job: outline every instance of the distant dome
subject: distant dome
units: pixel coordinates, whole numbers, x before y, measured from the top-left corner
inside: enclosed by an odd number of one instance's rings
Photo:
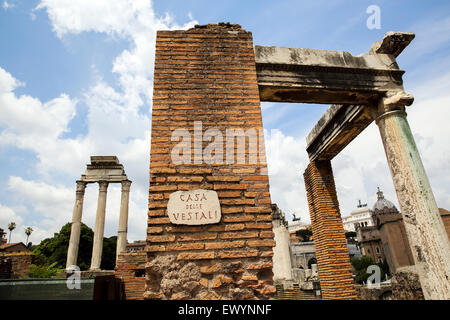
[[[377,194],[378,198],[373,207],[373,211],[389,209],[394,209],[397,211],[398,211],[394,204],[390,201],[384,198],[383,192],[378,188],[378,190]]]

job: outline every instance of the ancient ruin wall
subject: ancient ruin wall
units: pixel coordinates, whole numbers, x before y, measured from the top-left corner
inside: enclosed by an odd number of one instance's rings
[[[123,283],[125,295],[125,300],[142,300],[145,286],[145,270],[146,258],[147,256],[145,252],[125,252],[118,255],[115,271],[115,277],[121,279]]]
[[[233,162],[229,165],[225,160],[225,147],[223,163],[208,164],[204,162],[175,165],[171,158],[171,151],[178,141],[171,141],[172,131],[178,129],[185,129],[194,134],[194,121],[202,121],[202,133],[211,128],[220,130],[226,143],[226,129],[263,130],[253,48],[252,35],[237,25],[220,24],[201,26],[185,31],[161,31],[157,32],[152,120],[148,229],[147,243],[146,290],[144,295],[145,299],[268,299],[275,293],[272,280],[272,249],[275,245],[272,229],[271,204],[265,156],[263,151],[255,164]],[[217,191],[220,202],[222,217],[220,222],[215,224],[191,226],[171,224],[166,210],[170,194],[176,191],[204,189]],[[197,146],[192,149],[192,160],[201,147]],[[265,146],[261,135],[259,141],[260,146]],[[204,149],[210,142],[200,142]],[[252,154],[247,147],[247,156]]]
[[[308,166],[304,174],[305,185],[310,213],[320,280],[323,299],[356,299],[356,293],[353,279],[348,250],[337,198],[333,174],[330,161],[313,161]]]

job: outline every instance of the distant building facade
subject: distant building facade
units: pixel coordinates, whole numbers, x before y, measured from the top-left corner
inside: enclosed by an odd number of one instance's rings
[[[361,204],[360,200],[356,209],[350,213],[350,216],[342,217],[343,225],[345,231],[356,232],[356,229],[362,227],[370,227],[375,225],[372,218],[372,212],[367,206],[367,204]]]
[[[29,252],[28,248],[21,242],[17,243],[12,243],[4,244],[0,245],[0,253],[10,254],[13,253],[24,253]]]
[[[136,252],[143,251],[145,250],[146,242],[145,240],[137,240],[139,241],[135,241],[132,243],[127,243],[126,246],[126,252]]]
[[[303,240],[303,239],[296,234],[297,231],[307,229],[311,229],[311,225],[300,221],[300,218],[295,218],[295,214],[294,216],[294,220],[289,222],[288,224],[288,228],[290,239],[290,243],[297,243]]]
[[[401,213],[397,209],[392,202],[384,198],[382,191],[378,190],[377,195],[377,200],[373,207],[373,220],[375,223],[377,229],[379,230],[381,243],[383,247],[385,256],[388,264],[391,271],[395,273],[398,268],[405,266],[413,265],[414,261],[407,236]]]
[[[380,232],[374,225],[370,227],[363,227],[357,228],[357,234],[358,244],[360,248],[362,255],[369,256],[377,263],[382,263],[386,258],[381,240]]]
[[[378,188],[377,199],[371,211],[371,218],[373,226],[363,227],[357,228],[357,238],[363,255],[371,256],[375,262],[380,263],[385,260],[388,264],[391,273],[394,273],[401,267],[409,266],[414,264],[412,254],[401,214],[392,202],[385,198],[382,191]]]
[[[450,241],[450,211],[447,210],[442,208],[439,208],[439,211],[445,227],[449,239]]]

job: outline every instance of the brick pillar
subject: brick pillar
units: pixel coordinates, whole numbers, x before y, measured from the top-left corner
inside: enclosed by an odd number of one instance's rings
[[[254,143],[248,143],[245,163],[227,161],[225,145],[216,152],[223,155],[223,161],[208,164],[198,158],[200,151],[211,143],[194,138],[194,122],[201,125],[196,131],[204,134],[209,129],[219,129],[226,143],[226,129],[263,130],[252,39],[252,35],[237,25],[221,24],[201,26],[185,31],[158,31],[156,45],[150,164],[150,175],[146,272],[147,280],[144,298],[149,299],[242,299],[254,298],[267,299],[274,294],[272,266],[272,247],[276,245],[273,239],[270,197],[265,152],[260,153],[256,163],[249,163],[248,157],[255,154]],[[222,218],[219,223],[206,225],[190,226],[171,224],[166,211],[169,197],[173,191],[203,189],[217,191],[221,206]],[[171,151],[180,141],[171,141],[172,132],[177,129],[186,129],[193,138],[186,145],[192,147],[191,162],[180,164],[172,162]],[[264,150],[263,136],[259,135],[259,150]]]
[[[354,287],[348,250],[337,198],[333,174],[330,161],[313,161],[308,166],[304,174],[304,179],[311,219],[314,242],[323,299],[356,299],[356,292]]]

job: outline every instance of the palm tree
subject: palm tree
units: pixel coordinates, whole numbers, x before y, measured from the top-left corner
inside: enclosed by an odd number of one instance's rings
[[[15,222],[11,222],[10,224],[9,222],[8,228],[10,231],[9,240],[9,244],[11,241],[11,235],[12,231],[16,228],[16,224]]]
[[[32,232],[33,232],[33,228],[32,227],[28,227],[26,228],[25,229],[25,234],[27,235],[26,246],[28,246],[28,239]]]

